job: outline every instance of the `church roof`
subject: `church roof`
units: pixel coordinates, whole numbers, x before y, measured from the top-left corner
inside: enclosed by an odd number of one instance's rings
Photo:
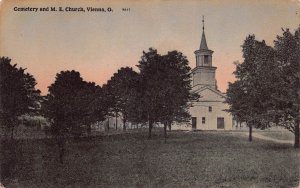
[[[203,31],[200,45],[200,50],[208,50],[208,48],[205,35],[204,30]]]
[[[196,86],[191,90],[196,93],[200,93],[205,90],[209,90],[221,96],[222,97],[226,98],[226,93],[223,93],[217,89],[212,88],[207,86],[202,86],[198,87]]]

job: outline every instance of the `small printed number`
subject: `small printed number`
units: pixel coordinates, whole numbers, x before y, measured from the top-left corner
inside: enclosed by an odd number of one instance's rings
[[[130,8],[122,8],[122,11],[130,11]]]

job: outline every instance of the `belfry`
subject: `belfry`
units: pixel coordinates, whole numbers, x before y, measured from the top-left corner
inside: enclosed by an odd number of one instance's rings
[[[204,28],[204,17],[202,18],[203,25],[202,30],[203,28],[202,35],[200,44],[200,48],[194,52],[196,57],[196,67],[192,70],[193,78],[193,86],[198,86],[202,87],[207,86],[215,89],[217,88],[215,76],[216,67],[213,67],[212,62],[212,57],[213,51],[209,49],[206,40]]]

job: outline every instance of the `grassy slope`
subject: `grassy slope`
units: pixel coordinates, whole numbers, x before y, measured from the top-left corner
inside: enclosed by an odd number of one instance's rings
[[[196,132],[190,133],[174,132],[169,136],[168,144],[163,143],[162,135],[155,135],[152,140],[145,139],[146,134],[136,134],[129,136],[113,136],[68,143],[68,148],[66,152],[65,164],[61,165],[57,163],[57,151],[51,140],[29,141],[17,145],[22,154],[18,156],[18,162],[15,169],[14,180],[7,180],[3,182],[9,187],[13,186],[30,187],[122,187],[136,186],[141,187],[183,187],[248,187],[252,186],[259,187],[291,187],[296,185],[299,177],[299,154],[291,146],[259,140],[255,140],[251,144],[243,137],[232,136],[230,132],[223,133]]]

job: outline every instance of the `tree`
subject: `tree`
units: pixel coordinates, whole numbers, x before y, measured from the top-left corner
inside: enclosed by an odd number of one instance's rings
[[[164,89],[161,92],[164,97],[162,101],[162,110],[160,118],[160,122],[164,123],[164,132],[165,140],[166,142],[167,131],[166,133],[167,125],[171,130],[171,126],[174,121],[179,122],[188,122],[190,119],[190,115],[188,111],[189,106],[191,101],[195,101],[199,98],[198,94],[190,92],[192,88],[191,83],[191,77],[190,72],[191,68],[188,65],[188,61],[185,56],[181,53],[177,51],[172,51],[165,55],[161,57],[164,65],[165,70],[163,82]]]
[[[270,109],[272,105],[269,97],[275,92],[275,88],[272,85],[277,76],[276,74],[277,68],[274,50],[270,47],[266,45],[264,41],[261,42],[256,40],[254,35],[249,35],[242,46],[244,62],[240,64],[236,64],[236,70],[234,73],[237,79],[236,83],[229,83],[229,87],[227,91],[227,98],[226,100],[230,107],[229,112],[240,121],[246,122],[249,128],[249,141],[252,141],[252,128],[254,127],[263,129],[270,126],[272,119],[268,118]]]
[[[109,117],[116,117],[116,123],[115,127],[117,130],[117,119],[119,110],[117,106],[116,105],[117,98],[116,97],[113,93],[112,90],[114,90],[110,87],[113,87],[109,84],[104,84],[103,87],[103,92],[105,100],[105,104],[106,103],[108,108],[107,109],[108,122],[107,127],[108,132],[110,127],[109,122]]]
[[[148,120],[147,111],[145,107],[143,106],[145,101],[144,101],[143,97],[144,91],[144,85],[143,83],[140,75],[138,75],[136,82],[136,86],[131,96],[131,102],[129,106],[128,107],[128,121],[135,124],[141,124],[141,126],[147,124]]]
[[[140,70],[140,77],[139,81],[140,85],[139,92],[140,104],[139,112],[144,115],[139,115],[139,117],[149,122],[149,139],[151,136],[151,132],[154,122],[160,122],[164,124],[164,129],[165,137],[166,139],[166,127],[174,121],[187,121],[190,117],[190,116],[187,110],[189,105],[188,105],[191,100],[197,98],[197,94],[191,94],[191,88],[190,69],[186,57],[182,55],[182,53],[175,51],[170,52],[166,55],[162,56],[156,52],[158,51],[150,48],[148,53],[144,51],[138,66]]]
[[[274,103],[274,111],[279,120],[279,124],[290,130],[295,135],[294,148],[299,148],[299,135],[300,113],[300,25],[293,35],[289,30],[290,29],[283,30],[283,36],[277,36],[277,40],[274,41],[275,45],[274,47],[276,54],[276,59],[279,65],[278,73],[279,77],[276,83],[276,92],[272,96]]]
[[[45,116],[50,120],[51,124],[51,132],[55,137],[57,141],[59,148],[59,155],[60,161],[62,164],[65,148],[65,140],[71,135],[78,137],[82,133],[84,124],[88,125],[93,122],[104,119],[105,112],[105,108],[101,107],[100,101],[102,101],[101,94],[101,90],[99,86],[95,86],[95,84],[86,82],[82,79],[79,72],[73,71],[62,71],[56,75],[56,79],[54,83],[49,86],[49,91],[43,104],[43,111]]]
[[[137,66],[140,70],[139,85],[138,93],[139,97],[138,105],[138,110],[141,115],[138,116],[140,122],[148,121],[149,131],[148,137],[151,138],[151,135],[153,124],[158,121],[158,116],[160,108],[160,103],[159,105],[160,100],[159,95],[160,97],[160,92],[163,88],[162,78],[162,74],[160,72],[160,65],[161,57],[156,50],[150,48],[148,53],[144,52],[143,51],[143,55]]]
[[[96,122],[105,120],[105,118],[108,112],[108,105],[104,97],[103,90],[100,86],[97,85],[96,86],[94,82],[84,82],[82,90],[79,90],[77,95],[75,96],[76,98],[77,104],[81,109],[82,112],[81,117],[83,118],[78,119],[77,122],[87,127],[87,131],[90,136],[91,130],[91,124]],[[80,134],[82,130],[79,129],[78,132]]]
[[[126,67],[118,70],[108,82],[106,86],[107,89],[109,94],[107,97],[110,97],[110,102],[111,100],[110,106],[112,110],[116,115],[116,119],[118,118],[117,114],[120,113],[123,120],[123,130],[126,130],[126,123],[129,117],[130,113],[130,108],[134,103],[133,96],[135,92],[137,85],[138,73],[137,73],[131,69],[133,68]]]
[[[237,121],[242,122],[248,122],[249,130],[249,141],[252,141],[252,125],[255,123],[254,118],[258,116],[255,115],[257,115],[255,111],[254,112],[250,105],[249,107],[249,102],[250,104],[249,97],[251,101],[251,98],[246,93],[240,81],[237,81],[233,83],[229,83],[229,86],[227,90],[227,95],[226,102],[230,104],[230,109],[227,111],[229,112],[234,116]]]
[[[293,35],[288,29],[283,31],[283,36],[278,36],[275,42],[274,48],[267,46],[264,41],[260,42],[255,39],[254,35],[247,37],[243,45],[243,51],[244,63],[238,64],[235,73],[237,80],[235,83],[229,85],[227,92],[228,97],[227,100],[230,106],[230,111],[234,116],[248,124],[249,128],[249,140],[251,140],[251,134],[252,126],[260,128],[265,128],[276,124],[284,127],[294,133],[295,137],[294,147],[299,149],[299,133],[300,111],[300,26]]]
[[[13,139],[14,135],[14,130],[18,123],[17,117],[26,113],[30,113],[34,111],[39,108],[40,92],[39,90],[35,89],[36,84],[37,84],[33,76],[28,73],[25,73],[25,69],[21,68],[17,68],[17,64],[11,65],[11,59],[5,57],[1,57],[0,60],[0,114],[1,122],[8,131],[10,131],[10,138]]]

